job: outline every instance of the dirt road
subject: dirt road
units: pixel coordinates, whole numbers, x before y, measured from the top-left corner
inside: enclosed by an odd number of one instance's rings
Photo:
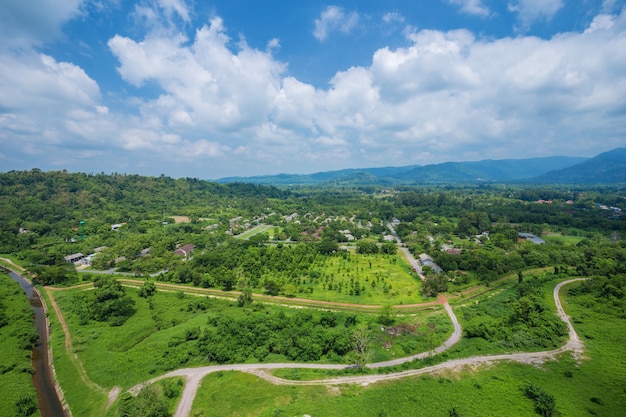
[[[567,324],[569,331],[569,337],[567,343],[560,348],[551,351],[481,356],[451,360],[443,363],[425,368],[385,374],[348,376],[306,381],[285,380],[269,374],[266,370],[292,368],[323,369],[345,369],[348,365],[302,364],[295,363],[249,364],[220,365],[195,368],[180,369],[163,375],[131,388],[131,392],[136,393],[143,387],[160,379],[172,377],[185,377],[187,381],[179,404],[174,417],[185,417],[189,416],[198,388],[203,378],[212,372],[225,371],[239,371],[251,373],[267,380],[275,384],[290,385],[308,385],[369,384],[381,381],[396,379],[428,373],[434,373],[448,369],[460,369],[467,366],[477,366],[502,361],[512,361],[531,364],[539,364],[560,354],[567,351],[572,351],[576,357],[581,357],[584,347],[562,306],[559,296],[560,289],[567,284],[585,279],[580,278],[562,282],[555,287],[553,294],[558,316]],[[447,350],[460,340],[462,332],[461,327],[449,305],[445,301],[444,306],[454,325],[454,331],[452,336],[432,352],[427,352],[401,359],[380,363],[373,363],[365,366],[372,368],[395,365],[410,361],[419,357],[424,357]]]

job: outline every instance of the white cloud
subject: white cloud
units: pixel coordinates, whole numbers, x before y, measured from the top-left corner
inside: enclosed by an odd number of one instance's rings
[[[384,14],[382,18],[383,22],[388,24],[395,23],[404,23],[405,19],[400,13],[396,12],[388,12]]]
[[[98,171],[125,170],[216,178],[228,175],[285,172],[308,172],[352,166],[422,164],[454,160],[521,157],[555,154],[588,155],[624,144],[626,125],[626,11],[618,15],[598,15],[583,33],[563,33],[546,40],[529,36],[498,39],[479,38],[466,30],[441,31],[425,30],[407,32],[405,48],[381,48],[374,52],[370,65],[353,67],[336,73],[327,87],[319,88],[295,78],[272,54],[270,46],[264,51],[230,39],[221,18],[215,17],[192,36],[156,28],[141,39],[118,35],[109,40],[108,46],[119,62],[118,73],[130,86],[146,86],[157,93],[155,98],[130,97],[126,103],[109,103],[97,84],[77,65],[32,52],[0,52],[0,139],[2,154],[22,159],[25,165],[39,153],[60,166],[98,155],[88,166]]]
[[[489,16],[491,12],[490,12],[489,8],[484,5],[481,0],[447,0],[452,4],[456,5],[461,6],[461,11],[468,14],[478,16],[484,17]]]
[[[267,44],[267,48],[269,51],[273,51],[279,49],[280,49],[281,43],[280,45],[280,40],[277,38],[272,38]]]
[[[146,0],[135,4],[134,11],[131,15],[137,22],[139,27],[144,26],[150,30],[176,28],[179,23],[189,24],[191,21],[191,10],[184,0]]]
[[[358,13],[354,12],[346,13],[343,8],[336,6],[329,6],[321,13],[320,18],[315,19],[315,28],[313,32],[314,37],[323,42],[332,31],[339,31],[343,33],[349,33],[357,25],[359,18]]]
[[[507,4],[509,11],[519,14],[517,15],[523,27],[526,28],[533,24],[536,20],[544,20],[549,21],[564,5],[563,0],[516,0]]]
[[[158,0],[158,4],[164,11],[167,18],[171,19],[174,14],[177,14],[184,22],[189,23],[190,21],[190,15],[189,10],[184,0]]]

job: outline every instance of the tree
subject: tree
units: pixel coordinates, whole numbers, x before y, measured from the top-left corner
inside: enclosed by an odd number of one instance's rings
[[[249,287],[245,287],[241,292],[241,293],[238,298],[238,306],[240,307],[244,307],[249,305],[253,303],[252,296],[252,292],[250,288]]]
[[[30,417],[38,411],[38,406],[37,401],[35,397],[31,395],[23,395],[15,401],[16,415],[18,417]]]
[[[116,280],[112,278],[102,276],[97,278],[94,284],[95,288],[93,292],[94,302],[90,305],[91,317],[97,321],[104,321],[108,322],[112,325],[121,325],[131,316],[135,313],[134,305],[134,301],[126,295],[124,287]]]
[[[435,297],[438,293],[447,291],[448,281],[447,276],[442,273],[438,274],[426,274],[425,278],[423,282],[422,292],[425,296],[430,297]]]
[[[356,326],[352,333],[352,342],[353,352],[355,353],[357,365],[361,368],[364,368],[368,361],[371,354],[372,335],[368,325],[363,323]]]
[[[325,238],[324,238],[317,244],[317,248],[319,253],[325,255],[329,255],[339,250],[339,245],[335,242],[329,239]]]
[[[264,288],[267,294],[272,295],[274,296],[279,294],[281,289],[280,287],[275,281],[271,280],[267,280],[264,285]]]
[[[156,291],[156,286],[154,282],[150,281],[146,281],[143,286],[139,289],[138,295],[141,297],[146,298],[153,296]]]
[[[524,393],[526,397],[530,398],[534,402],[535,408],[536,413],[544,417],[557,417],[560,413],[556,409],[556,403],[555,398],[536,385],[531,383],[525,388]]]
[[[380,314],[377,319],[377,322],[383,325],[384,326],[390,326],[394,324],[395,320],[395,319],[392,315],[392,306],[390,305],[387,305],[383,306]]]
[[[392,254],[390,255],[397,253],[397,244],[393,242],[386,242],[381,245],[381,252],[385,254]]]
[[[74,266],[66,263],[50,266],[42,266],[34,267],[30,270],[36,275],[34,281],[42,285],[58,285],[69,284],[78,281],[78,276]]]
[[[455,406],[453,406],[449,411],[449,417],[460,417],[460,414],[457,407]]]
[[[124,395],[121,399],[119,410],[119,417],[168,417],[172,415],[168,411],[168,405],[167,401],[164,397],[162,390],[160,386],[150,386],[145,388],[135,397],[129,394]]]

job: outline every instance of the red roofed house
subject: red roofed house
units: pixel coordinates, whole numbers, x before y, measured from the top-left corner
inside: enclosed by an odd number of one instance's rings
[[[194,251],[195,247],[193,244],[189,244],[182,246],[177,249],[173,252],[175,254],[173,255],[178,255],[182,256],[187,257]]]

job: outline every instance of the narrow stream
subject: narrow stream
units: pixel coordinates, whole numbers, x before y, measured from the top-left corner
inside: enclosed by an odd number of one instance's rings
[[[48,345],[45,313],[40,297],[31,284],[19,275],[13,272],[8,272],[11,278],[20,284],[21,288],[25,291],[35,315],[35,324],[39,337],[38,341],[32,353],[32,362],[34,370],[33,377],[33,382],[36,389],[40,410],[42,417],[64,417],[65,413],[56,391],[52,371],[47,353],[48,349]]]

